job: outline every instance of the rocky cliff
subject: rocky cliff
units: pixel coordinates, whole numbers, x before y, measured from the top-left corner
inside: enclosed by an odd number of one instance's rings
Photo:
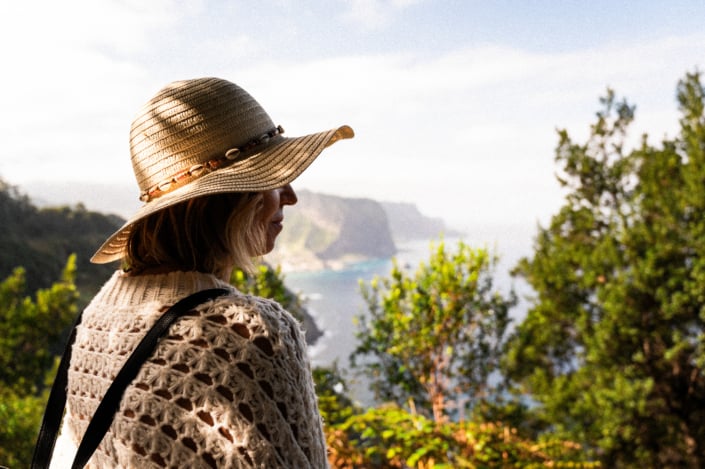
[[[429,239],[436,238],[442,234],[451,235],[458,234],[453,230],[449,230],[441,218],[427,217],[420,212],[416,205],[409,203],[383,202],[381,204],[387,215],[390,227],[394,240],[400,242],[418,239]]]
[[[376,258],[389,258],[398,252],[394,241],[402,242],[417,239],[432,239],[447,231],[442,219],[428,217],[420,213],[414,204],[381,202],[363,198],[346,198],[298,190],[299,204],[285,209],[285,227],[277,242],[274,252],[265,258],[273,265],[280,265],[284,271],[301,270],[337,269],[353,262]]]
[[[373,258],[391,257],[396,253],[396,247],[393,241],[386,212],[380,203],[370,199],[346,198],[302,190],[297,192],[299,203],[295,206],[285,208],[285,228],[279,238],[274,252],[267,256],[269,263],[282,265],[283,270],[316,270],[324,268],[340,268],[348,263]]]

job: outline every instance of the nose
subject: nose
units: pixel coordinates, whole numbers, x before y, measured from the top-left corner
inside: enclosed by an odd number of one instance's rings
[[[280,189],[280,201],[281,205],[295,205],[298,201],[297,196],[291,184],[287,184]]]

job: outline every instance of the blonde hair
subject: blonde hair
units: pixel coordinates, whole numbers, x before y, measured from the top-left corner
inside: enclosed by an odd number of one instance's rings
[[[262,205],[262,193],[224,193],[195,198],[166,208],[136,222],[131,230],[122,267],[131,274],[138,274],[148,269],[164,267],[178,270],[203,272],[221,275],[234,266],[251,273],[255,266],[253,259],[264,252],[265,240],[264,226],[256,222],[256,216]]]

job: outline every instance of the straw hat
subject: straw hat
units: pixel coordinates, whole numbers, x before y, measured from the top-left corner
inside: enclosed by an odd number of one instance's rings
[[[106,263],[122,259],[131,228],[136,221],[165,208],[192,198],[216,193],[263,191],[277,188],[288,184],[301,174],[326,147],[341,139],[354,137],[353,129],[346,126],[300,137],[288,138],[283,136],[284,128],[275,125],[263,108],[244,90],[235,84],[219,78],[203,78],[175,82],[168,85],[146,104],[132,124],[130,136],[131,161],[144,205],[115,233],[101,246],[91,259],[92,263]]]

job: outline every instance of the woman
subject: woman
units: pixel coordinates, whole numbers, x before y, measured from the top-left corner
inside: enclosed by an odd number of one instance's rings
[[[99,248],[92,261],[98,263],[122,261],[122,269],[115,273],[86,308],[74,342],[68,379],[67,411],[52,465],[65,468],[103,395],[126,358],[163,311],[188,294],[215,287],[229,288],[230,294],[202,304],[174,324],[125,391],[111,427],[90,461],[89,467],[220,467],[327,467],[326,448],[303,337],[299,324],[276,302],[242,294],[227,283],[233,268],[251,269],[254,258],[271,251],[283,224],[283,208],[298,201],[290,184],[329,144],[354,135],[348,126],[297,138],[285,138],[263,109],[247,92],[230,82],[212,77],[171,83],[146,104],[131,127],[131,158],[144,206]]]

